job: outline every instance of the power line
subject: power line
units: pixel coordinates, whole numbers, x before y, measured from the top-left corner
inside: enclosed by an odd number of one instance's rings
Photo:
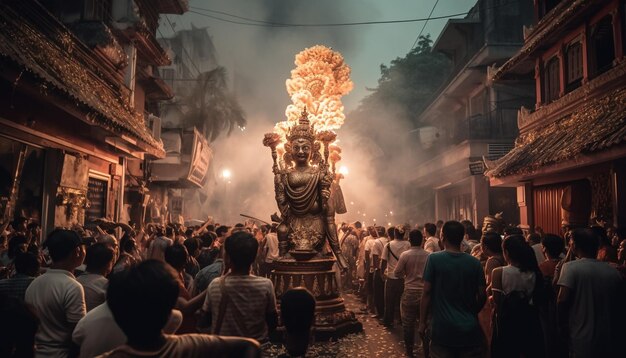
[[[412,46],[410,50],[411,50],[415,47],[418,42],[420,37],[421,37],[424,30],[428,22],[428,20],[426,20],[423,25],[419,33]],[[436,1],[431,10],[428,16],[429,19],[432,15],[439,1],[440,0],[436,0]]]
[[[181,43],[181,47],[183,51],[183,52],[188,58],[192,65],[194,67],[198,74],[198,77],[201,73],[201,72],[198,67],[195,63],[193,59],[189,54],[184,46]],[[166,14],[165,16],[165,18],[173,32],[175,34],[176,32],[172,23]]]
[[[344,23],[325,23],[313,24],[277,23],[251,19],[247,21],[254,21],[257,23],[236,21],[223,18],[191,10],[188,12],[225,22],[236,24],[252,26],[284,28],[289,27],[338,27],[347,26],[370,25],[382,24],[405,23],[419,22],[431,20],[444,19],[466,15],[468,14],[468,12],[425,18],[395,20],[375,21],[350,22]],[[236,15],[227,15],[230,16],[236,17]]]

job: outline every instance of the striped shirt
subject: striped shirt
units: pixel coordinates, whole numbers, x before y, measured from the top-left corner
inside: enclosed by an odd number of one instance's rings
[[[227,275],[214,279],[209,286],[203,307],[204,312],[211,312],[212,322],[212,332],[215,332],[219,313],[222,291],[221,282],[225,280],[225,288],[231,298],[226,308],[221,328],[219,334],[227,336],[237,336],[251,338],[263,341],[268,339],[268,330],[266,319],[268,313],[276,312],[276,301],[273,284],[269,279],[252,275],[240,276]],[[234,310],[238,311],[243,318],[242,327],[238,325],[235,315]]]

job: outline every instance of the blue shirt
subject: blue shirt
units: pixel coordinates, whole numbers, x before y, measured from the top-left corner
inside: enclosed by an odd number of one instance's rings
[[[194,296],[204,291],[214,279],[221,276],[222,274],[224,263],[222,259],[216,259],[211,265],[207,266],[200,270],[194,279],[194,287],[192,295]]]

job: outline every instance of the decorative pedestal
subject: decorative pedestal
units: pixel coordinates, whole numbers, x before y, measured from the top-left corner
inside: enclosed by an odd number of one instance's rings
[[[274,262],[270,278],[274,284],[276,296],[278,300],[288,289],[301,286],[307,288],[314,296],[316,300],[316,314],[314,332],[316,340],[328,340],[332,338],[338,338],[350,333],[362,332],[362,325],[356,318],[353,312],[346,310],[343,299],[340,295],[335,273],[332,269],[335,258],[317,258],[304,261],[297,261],[293,259],[284,258]]]

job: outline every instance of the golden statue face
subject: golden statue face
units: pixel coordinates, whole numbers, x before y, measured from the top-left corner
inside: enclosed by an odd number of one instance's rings
[[[298,166],[307,166],[311,158],[313,147],[312,143],[306,139],[299,138],[294,140],[292,144],[292,156]]]

